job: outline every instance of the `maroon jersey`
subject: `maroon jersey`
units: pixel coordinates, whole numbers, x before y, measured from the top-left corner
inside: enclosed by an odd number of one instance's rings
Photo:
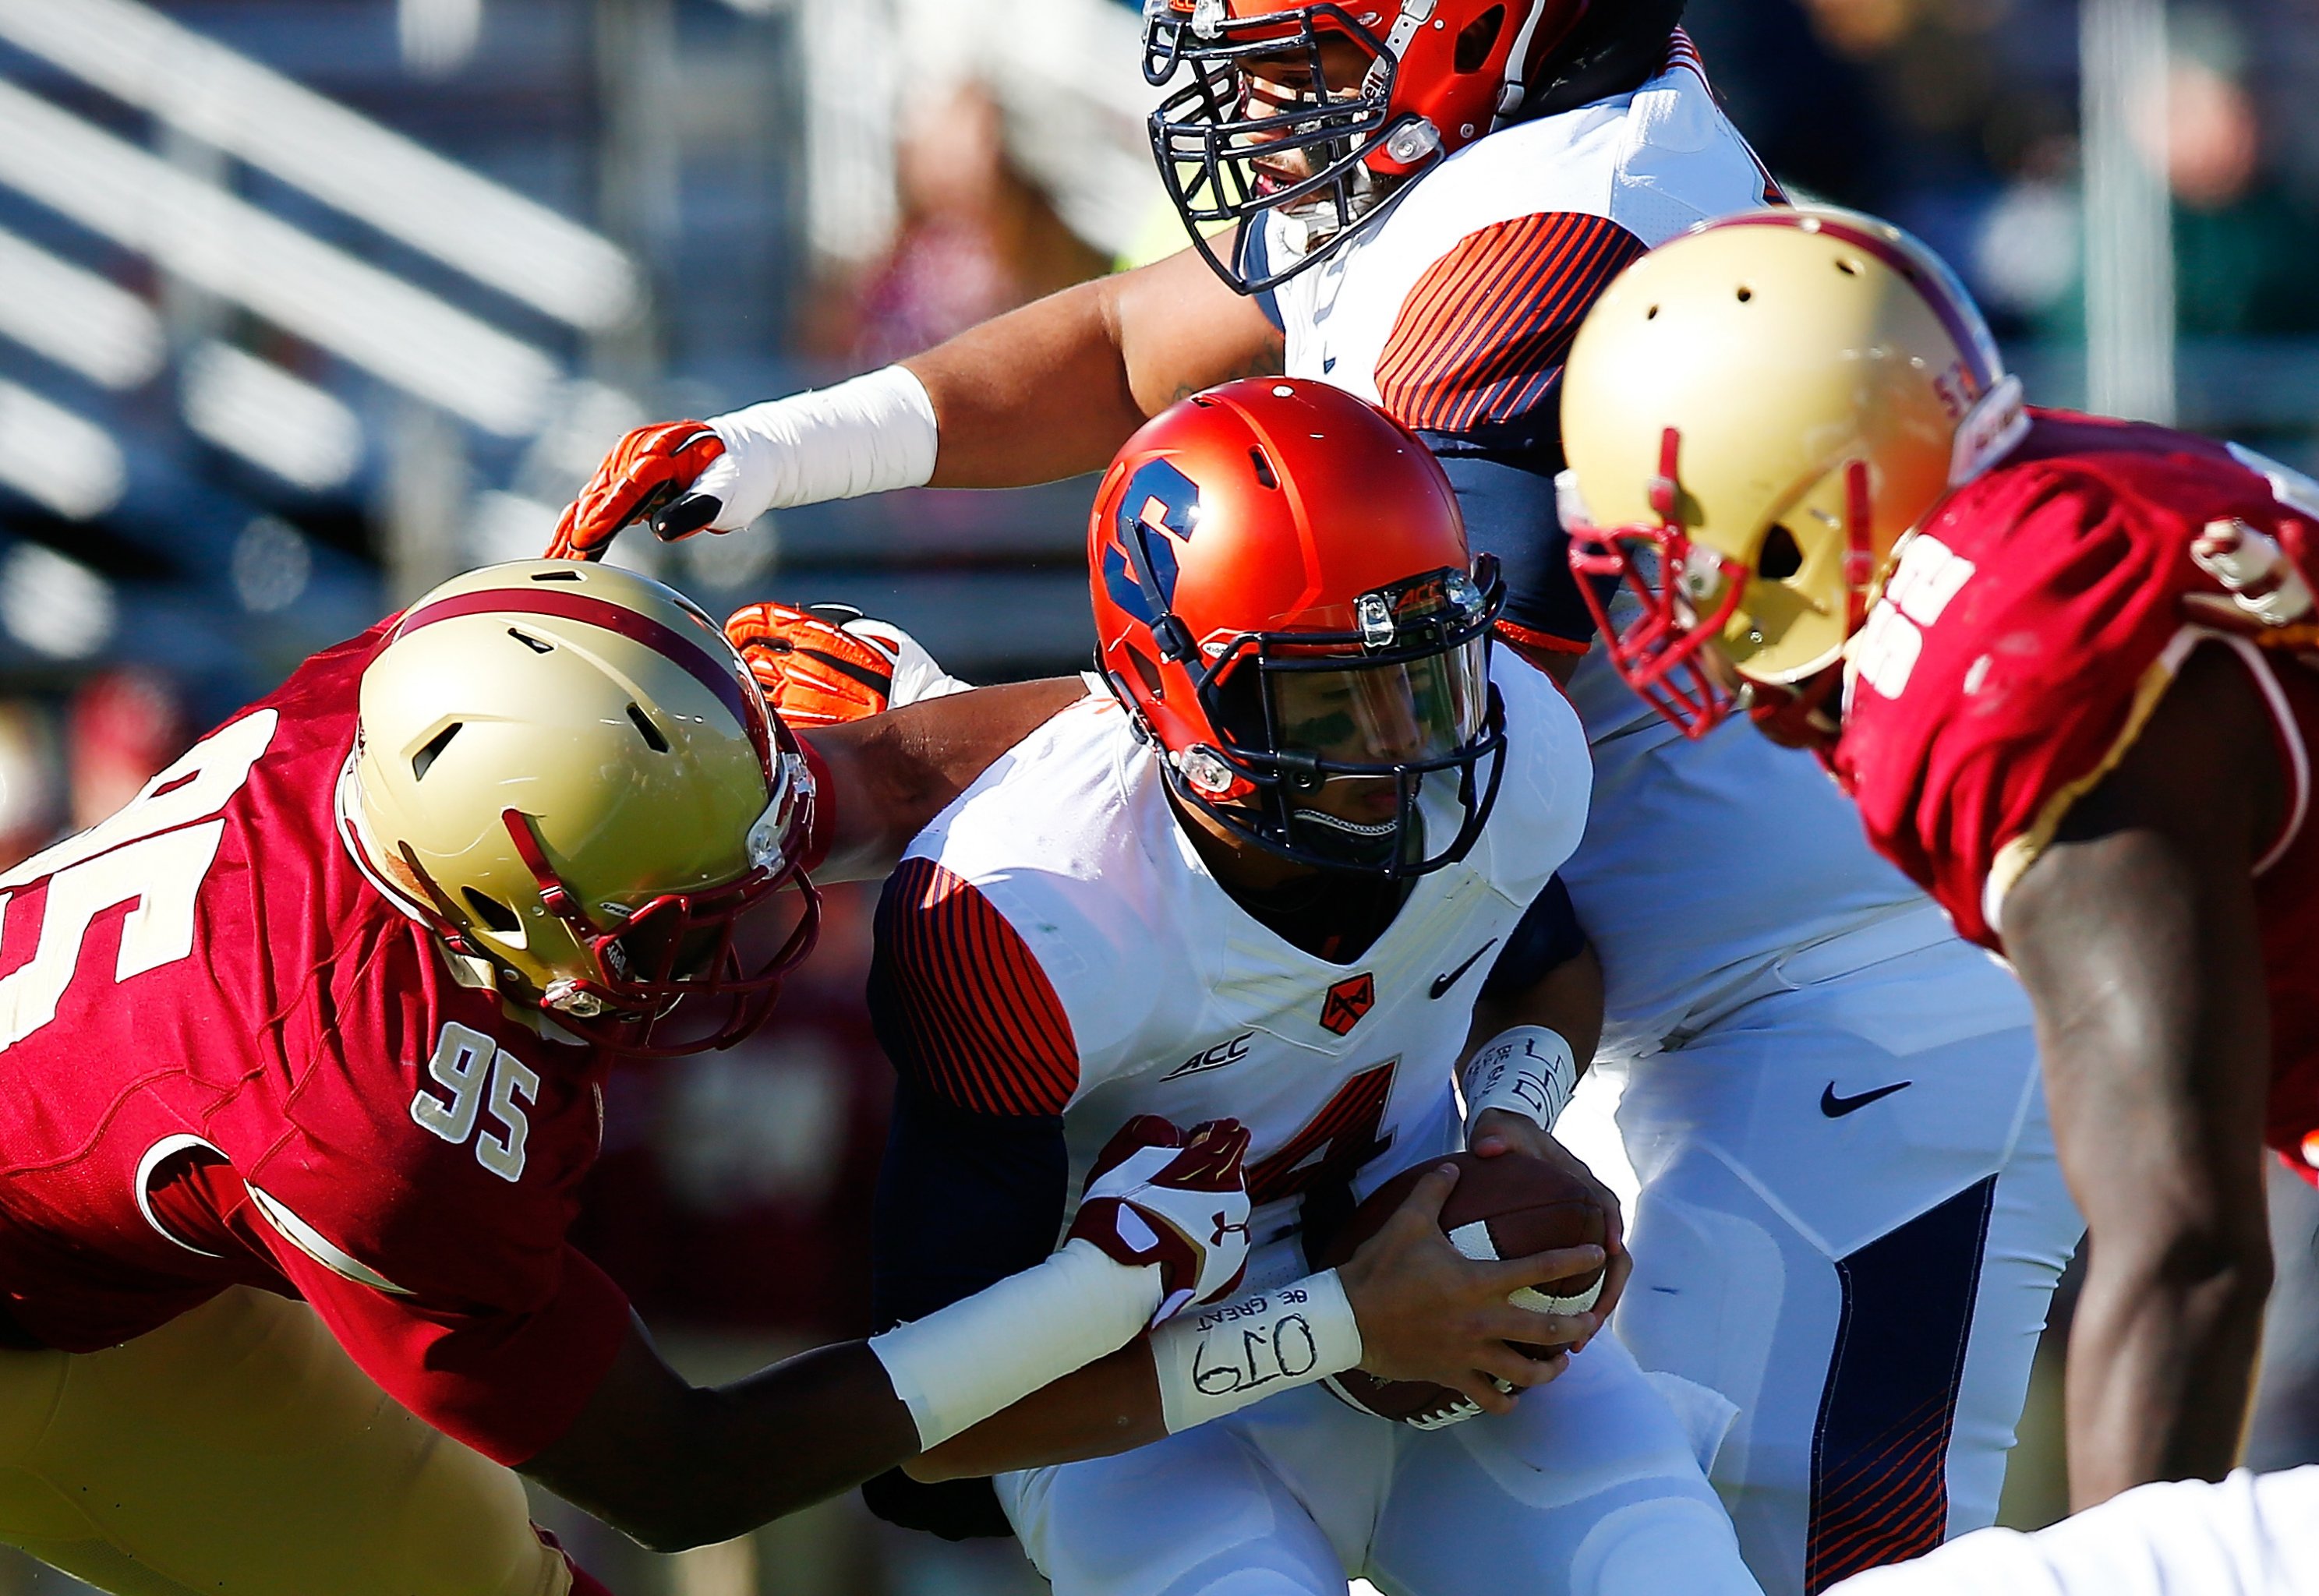
[[[0,876],[0,1288],[15,1338],[69,1350],[93,1350],[147,1332],[236,1282],[303,1297],[383,1389],[448,1434],[505,1463],[524,1461],[563,1433],[608,1368],[628,1323],[621,1292],[564,1239],[600,1133],[602,1056],[515,1019],[367,874],[342,804],[361,672],[383,634],[375,631],[311,659],[279,691],[212,733],[115,816]]]
[[[1937,898],[1966,938],[2000,951],[2003,897],[2055,832],[2070,806],[2124,756],[2185,656],[2201,642],[2220,637],[2242,654],[2270,705],[2292,789],[2288,824],[2258,864],[2258,898],[2276,1052],[2267,1137],[2306,1169],[2319,1167],[2319,976],[2308,951],[2319,937],[2319,839],[2307,825],[2309,739],[2319,733],[2319,679],[2311,669],[2307,628],[2266,628],[2192,553],[2206,527],[2229,523],[2306,575],[2319,575],[2319,486],[2249,452],[2153,427],[2035,410],[2027,438],[1999,465],[1955,491],[1910,539],[1851,653],[1845,726],[1835,769],[1856,798],[1873,844]]]

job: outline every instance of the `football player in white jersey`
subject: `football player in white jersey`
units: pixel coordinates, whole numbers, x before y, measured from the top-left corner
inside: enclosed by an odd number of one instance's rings
[[[1547,1132],[1577,1078],[1571,1042],[1532,1023],[1571,979],[1569,948],[1505,948],[1584,825],[1589,767],[1577,719],[1545,676],[1490,645],[1502,591],[1492,561],[1470,559],[1449,483],[1420,441],[1367,404],[1323,383],[1250,380],[1196,395],[1147,424],[1111,465],[1090,518],[1090,575],[1106,687],[1023,741],[916,840],[880,903],[871,1005],[900,1079],[876,1245],[877,1312],[888,1321],[933,1311],[1052,1243],[1072,1181],[1117,1126],[1141,1114],[1233,1114],[1249,1130],[1250,1296],[1150,1337],[1141,1403],[1090,1393],[1086,1411],[1133,1451],[997,1477],[1005,1517],[1061,1596],[1182,1596],[1250,1589],[1338,1596],[1353,1575],[1416,1596],[1485,1596],[1516,1583],[1612,1592],[1755,1592],[1734,1534],[1669,1400],[1611,1336],[1540,1362],[1502,1345],[1459,1387],[1485,1415],[1425,1430],[1358,1410],[1315,1384],[1360,1355],[1331,1272],[1311,1273],[1305,1231],[1400,1172],[1474,1142],[1575,1165]],[[1462,1060],[1499,1049],[1530,1060],[1532,1106],[1469,1080],[1466,1126],[1451,1086]],[[1534,1348],[1588,1342],[1598,1319],[1534,1315],[1514,1338]],[[928,1488],[892,1476],[876,1498],[898,1518],[930,1510]],[[973,1434],[911,1473],[970,1469]],[[1512,1401],[1488,1381],[1553,1382]]]
[[[1990,1528],[1960,1538],[1917,1560],[1864,1572],[1842,1584],[1830,1596],[2311,1596],[2319,1591],[2319,1465],[2259,1475],[2240,1469],[2220,1482],[2192,1480],[2146,1483],[2032,1534]]]
[[[1226,230],[1159,264],[1057,293],[898,365],[825,391],[631,434],[564,519],[558,548],[585,555],[642,515],[663,536],[744,526],[766,509],[913,485],[1004,486],[1093,470],[1147,417],[1182,395],[1250,371],[1324,379],[1376,401],[1426,440],[1451,475],[1475,546],[1501,558],[1510,589],[1500,633],[1571,686],[1597,765],[1591,828],[1562,876],[1608,978],[1605,1056],[1632,1065],[1620,1122],[1644,1186],[1633,1225],[1638,1274],[1616,1327],[1644,1364],[1711,1385],[1740,1410],[1714,1468],[1753,1567],[1773,1591],[1809,1590],[1991,1521],[2049,1291],[2080,1229],[2052,1157],[2025,1003],[2012,979],[1955,938],[1935,907],[1867,850],[1840,796],[1809,762],[1733,727],[1691,744],[1638,704],[1589,647],[1593,624],[1569,575],[1554,500],[1560,366],[1584,311],[1623,264],[1700,220],[1779,199],[1674,25],[1681,0],[1151,0],[1146,71],[1179,85],[1153,122],[1162,174],[1191,223]]]

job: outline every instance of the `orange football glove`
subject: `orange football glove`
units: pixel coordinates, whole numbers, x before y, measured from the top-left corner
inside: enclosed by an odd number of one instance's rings
[[[737,609],[725,623],[726,636],[744,660],[774,709],[787,724],[800,728],[848,723],[887,710],[893,686],[896,660],[874,642],[843,628],[842,619],[854,617],[852,611],[831,611],[840,618],[774,602],[761,602]]]
[[[612,449],[560,519],[545,557],[598,561],[620,528],[640,519],[652,519],[654,534],[667,541],[690,534],[716,512],[716,500],[704,500],[708,512],[696,525],[680,527],[663,523],[662,515],[726,449],[722,439],[702,421],[685,420],[643,427],[630,431]]]

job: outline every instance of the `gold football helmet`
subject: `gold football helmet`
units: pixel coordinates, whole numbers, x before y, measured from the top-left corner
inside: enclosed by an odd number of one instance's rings
[[[1783,704],[1812,715],[1836,685],[1843,645],[1860,624],[1893,546],[1949,489],[2017,442],[2027,420],[1979,311],[1943,261],[1905,232],[1870,217],[1831,208],[1777,209],[1717,220],[1636,261],[1595,303],[1578,333],[1566,369],[1562,416],[1568,469],[1559,486],[1573,564],[1620,675],[1691,736],[1703,735],[1737,703],[1727,676],[1698,655],[1710,642],[1747,686],[1759,715]],[[1641,603],[1641,617],[1618,629],[1588,577],[1617,577]]]
[[[548,1008],[587,1039],[629,1052],[654,1053],[731,1044],[763,1021],[782,976],[809,951],[817,926],[817,900],[799,865],[812,829],[813,783],[805,761],[717,625],[679,593],[617,567],[561,561],[494,565],[432,590],[407,609],[362,676],[353,788],[365,846],[454,951],[488,961],[509,993]],[[681,999],[708,994],[729,1000],[721,1025],[690,1041],[661,1047],[650,1034]],[[771,952],[754,946],[758,906],[790,884],[799,888],[800,912]]]

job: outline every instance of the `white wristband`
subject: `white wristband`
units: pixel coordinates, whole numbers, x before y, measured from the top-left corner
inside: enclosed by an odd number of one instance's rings
[[[1167,1430],[1178,1432],[1295,1386],[1310,1384],[1358,1366],[1363,1350],[1358,1326],[1335,1269],[1268,1291],[1251,1294],[1218,1308],[1182,1312],[1152,1332],[1150,1342]]]
[[[1042,1263],[923,1318],[874,1336],[868,1343],[916,1423],[921,1449],[932,1448],[1076,1369],[1123,1346],[1141,1330],[1160,1302],[1160,1266],[1118,1264],[1088,1241],[1073,1240]]]
[[[1578,1073],[1573,1049],[1558,1032],[1542,1026],[1527,1025],[1510,1028],[1477,1048],[1466,1065],[1462,1083],[1469,1127],[1485,1109],[1502,1109],[1528,1117],[1549,1132],[1575,1094]]]
[[[727,445],[727,454],[710,465],[694,487],[726,500],[715,526],[744,526],[766,510],[924,485],[934,473],[938,446],[938,422],[928,392],[915,374],[898,364],[824,389],[770,401],[709,419],[708,423]]]

